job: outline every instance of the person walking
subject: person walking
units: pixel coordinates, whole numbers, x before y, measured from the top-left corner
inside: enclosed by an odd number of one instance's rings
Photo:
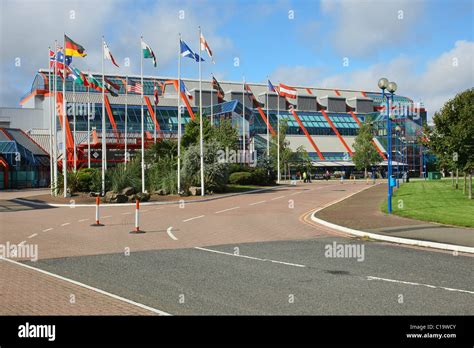
[[[307,181],[307,174],[305,170],[303,173],[303,182],[306,183]]]

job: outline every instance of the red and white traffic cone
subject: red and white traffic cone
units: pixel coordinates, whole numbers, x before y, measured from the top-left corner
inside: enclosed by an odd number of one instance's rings
[[[140,233],[145,233],[145,231],[140,230],[139,223],[139,199],[136,199],[136,203],[135,220],[135,229],[129,233],[137,234]]]
[[[96,196],[96,206],[95,219],[95,223],[90,226],[97,227],[104,226],[104,225],[100,223],[100,213],[99,209],[100,201],[100,197],[98,196]]]

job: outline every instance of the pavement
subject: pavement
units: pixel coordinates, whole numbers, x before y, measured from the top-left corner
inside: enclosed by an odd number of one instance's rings
[[[81,290],[93,297],[96,293],[107,296],[91,304],[83,303],[81,313],[96,313],[98,305],[110,306],[104,299],[127,299],[119,301],[154,314],[160,311],[172,314],[391,314],[474,314],[474,284],[471,274],[473,258],[467,255],[413,248],[378,242],[360,240],[312,222],[309,218],[314,210],[365,189],[365,183],[346,184],[331,181],[302,184],[197,203],[143,206],[140,210],[140,226],[145,234],[129,234],[134,226],[134,206],[101,207],[101,221],[106,226],[93,228],[95,207],[69,207],[23,210],[24,204],[15,200],[9,212],[0,212],[0,245],[11,244],[38,247],[37,261],[29,261],[28,255],[14,257],[20,264],[9,263],[8,267],[17,268],[18,272],[9,271],[4,283],[12,284],[7,288],[0,288],[0,314],[23,314],[26,307],[36,314],[54,314],[61,310],[45,307],[38,297],[24,297],[11,306],[12,294],[33,287],[23,279],[28,278],[33,284],[54,281],[53,288],[81,284]],[[69,289],[62,294],[52,295],[49,301],[62,301],[68,292],[75,292]],[[337,247],[346,248],[342,256],[327,252]],[[48,290],[37,286],[34,291],[43,299]],[[20,271],[26,265],[30,267],[26,275]],[[110,314],[123,311],[110,308]],[[64,313],[75,314],[66,307]],[[35,272],[34,268],[48,273]]]
[[[474,247],[474,229],[426,222],[394,215],[389,215],[380,211],[380,207],[386,196],[386,185],[382,184],[369,187],[370,188],[316,213],[316,217],[338,225],[358,230],[396,237],[450,244],[470,247]]]

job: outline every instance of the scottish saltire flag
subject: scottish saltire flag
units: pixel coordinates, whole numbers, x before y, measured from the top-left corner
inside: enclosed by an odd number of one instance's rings
[[[199,62],[199,60],[204,61],[206,61],[201,57],[199,57],[199,55],[193,52],[189,47],[184,41],[180,40],[180,48],[181,56],[190,58],[196,61],[197,62]]]
[[[193,99],[192,95],[187,89],[185,86],[184,82],[181,79],[180,81],[180,92],[185,94],[189,99]]]

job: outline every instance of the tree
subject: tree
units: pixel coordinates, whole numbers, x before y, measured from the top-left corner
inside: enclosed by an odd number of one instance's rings
[[[442,163],[446,164],[453,170],[462,170],[465,174],[469,175],[469,199],[472,199],[472,173],[474,169],[474,87],[458,94],[452,99],[446,102],[439,112],[436,112],[433,118],[434,128],[427,133],[425,143],[428,148],[435,153]]]
[[[359,130],[358,134],[355,139],[354,148],[355,151],[352,157],[352,159],[357,169],[364,169],[364,175],[367,179],[367,169],[383,160],[380,155],[377,151],[373,144],[373,137],[374,131],[371,123],[369,117],[361,126]]]
[[[184,133],[181,140],[181,144],[185,149],[192,145],[199,144],[200,142],[200,115],[196,112],[194,120],[190,120],[190,122],[185,125]],[[207,117],[203,117],[203,141],[206,142],[210,140],[213,136],[213,130],[210,122]]]
[[[231,119],[220,119],[218,124],[212,127],[211,138],[216,141],[220,143],[224,149],[227,148],[230,150],[237,150],[239,146],[239,134],[236,128],[232,124]]]
[[[289,148],[290,142],[286,138],[286,134],[288,127],[287,120],[280,120],[280,125],[279,130],[280,135],[279,139],[280,141],[278,145],[280,148],[280,171],[282,172],[286,171],[287,165],[289,164],[292,153],[291,149]],[[275,135],[271,135],[271,139],[270,154],[271,161],[274,165],[275,172],[277,169],[277,153],[278,149],[277,145],[278,141],[278,137],[276,133]]]

